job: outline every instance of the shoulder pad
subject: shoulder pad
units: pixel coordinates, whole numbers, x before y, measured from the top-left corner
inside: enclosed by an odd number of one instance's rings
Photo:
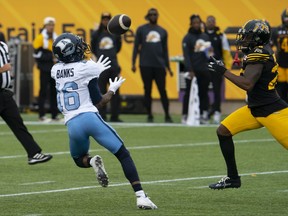
[[[246,59],[247,61],[247,63],[257,63],[257,62],[261,63],[265,62],[269,60],[271,54],[268,49],[264,49],[266,48],[262,46],[260,46],[253,48],[248,54]]]

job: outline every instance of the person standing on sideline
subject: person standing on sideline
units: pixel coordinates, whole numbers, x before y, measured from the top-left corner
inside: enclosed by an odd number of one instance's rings
[[[51,69],[54,63],[54,58],[52,52],[52,45],[57,36],[54,31],[55,23],[55,18],[51,17],[46,17],[44,20],[44,27],[40,34],[36,36],[33,42],[34,53],[33,56],[37,62],[37,66],[40,71],[40,90],[38,99],[39,111],[39,121],[44,122],[50,122],[51,119],[45,116],[46,111],[45,110],[45,103],[47,96],[47,92],[50,96],[50,108],[52,120],[56,121],[62,120],[57,117],[58,113],[56,98],[55,81],[51,77],[50,72],[51,74]]]
[[[114,129],[103,120],[98,111],[99,108],[108,103],[125,80],[126,79],[116,77],[113,81],[110,78],[110,85],[107,92],[103,95],[99,91],[98,80],[101,73],[111,67],[109,57],[104,58],[101,54],[96,63],[91,60],[85,60],[84,55],[88,49],[88,45],[80,37],[70,33],[63,33],[53,42],[53,52],[59,63],[55,64],[51,71],[51,77],[56,80],[58,109],[64,114],[65,124],[68,129],[68,131],[71,157],[74,159],[76,165],[82,168],[87,168],[92,167],[96,173],[97,179],[101,186],[107,187],[109,180],[102,158],[98,155],[91,157],[89,153],[90,142],[89,137],[93,137],[95,141],[112,153],[120,162],[124,172],[125,176],[130,182],[132,187],[135,192],[137,207],[143,209],[157,209],[157,206],[147,197],[142,188],[136,167],[129,152],[124,145],[123,141]]]
[[[278,64],[276,60],[275,55],[269,44],[271,33],[266,23],[261,20],[250,20],[243,25],[239,30],[236,39],[236,45],[237,49],[242,51],[245,55],[242,64],[241,75],[237,76],[227,69],[225,67],[223,62],[212,57],[210,64],[208,69],[220,76],[223,76],[240,88],[247,92],[247,103],[249,104],[242,107],[232,113],[222,121],[220,125],[217,129],[217,134],[221,150],[226,163],[227,171],[227,175],[217,182],[209,185],[210,189],[218,189],[237,188],[241,187],[241,182],[236,163],[234,143],[232,137],[241,132],[265,127],[271,134],[284,148],[288,150],[288,104],[280,98],[275,88],[278,73],[277,72]]]
[[[16,137],[22,145],[27,153],[28,157],[28,164],[32,165],[35,164],[49,161],[52,157],[52,155],[48,155],[42,154],[42,150],[39,146],[35,141],[32,136],[28,131],[23,121],[16,103],[13,98],[13,92],[9,90],[11,82],[10,72],[11,68],[10,60],[9,56],[8,47],[4,42],[0,41],[0,115],[10,128]]]
[[[279,65],[278,71],[278,75],[276,87],[277,91],[280,96],[284,101],[288,102],[288,8],[287,8],[282,12],[281,17],[282,23],[280,26],[276,27],[272,33],[272,37],[271,37],[273,45],[275,45],[277,49],[276,55],[277,61]]]
[[[200,101],[200,124],[209,124],[208,113],[209,104],[208,89],[211,75],[208,69],[209,56],[213,51],[209,37],[206,33],[202,32],[202,20],[198,14],[194,14],[190,16],[190,26],[188,32],[184,37],[182,41],[182,47],[184,59],[184,63],[185,69],[189,72],[189,76],[185,79],[186,83],[186,87],[183,101],[182,114],[182,122],[184,123],[187,119],[191,86],[191,81],[195,75],[197,79],[199,97]]]
[[[220,31],[220,29],[216,24],[216,18],[211,15],[206,18],[205,32],[209,37],[213,48],[214,56],[215,58],[223,61],[229,69],[232,64],[232,57],[230,51],[230,47],[226,35]],[[218,77],[215,73],[211,72],[211,80],[213,87],[214,102],[213,102],[211,110],[209,113],[209,117],[213,115],[213,123],[216,124],[220,124],[221,118],[221,89],[223,81],[223,77],[219,76]]]
[[[111,14],[106,12],[101,14],[101,22],[99,28],[92,33],[91,42],[91,47],[92,53],[96,56],[97,60],[101,55],[108,57],[111,61],[111,67],[101,74],[99,78],[99,85],[101,93],[104,94],[107,92],[107,87],[109,83],[110,77],[113,81],[117,77],[119,77],[120,71],[121,69],[118,63],[117,55],[121,49],[122,44],[122,40],[120,35],[113,35],[109,33],[107,29],[107,25],[111,18]],[[119,88],[111,99],[110,104],[111,111],[110,122],[123,122],[119,118],[119,113],[121,108],[120,105],[121,101],[120,97]],[[107,107],[105,106],[99,109],[100,114],[105,121],[107,120],[106,111],[107,113]]]
[[[170,76],[173,76],[173,72],[170,68],[167,39],[168,41],[168,34],[166,30],[157,24],[157,22],[159,15],[158,10],[154,8],[150,8],[145,18],[149,23],[139,26],[136,31],[132,60],[132,71],[136,73],[136,67],[135,65],[138,52],[140,56],[139,62],[141,75],[144,86],[144,101],[148,116],[147,121],[149,122],[153,122],[152,105],[152,83],[154,79],[155,81],[161,98],[161,102],[165,113],[165,122],[169,123],[173,122],[169,114],[169,101],[166,90],[166,67],[169,72]]]
[[[5,43],[6,43],[5,36],[1,31],[0,34],[0,41],[4,42]]]

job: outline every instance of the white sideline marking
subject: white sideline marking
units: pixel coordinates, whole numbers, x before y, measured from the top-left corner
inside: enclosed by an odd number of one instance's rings
[[[197,143],[177,144],[156,145],[152,146],[142,146],[128,147],[126,146],[128,150],[138,150],[147,149],[164,148],[168,148],[187,147],[208,146],[211,145],[218,145],[219,143],[215,141],[216,142],[209,142]],[[249,140],[234,140],[235,143],[250,143],[267,142],[271,142],[276,140],[274,139],[253,139]],[[0,159],[10,159],[14,158],[27,157],[26,155],[13,155],[11,156],[0,156]],[[56,155],[70,154],[71,153],[67,151],[65,152],[57,152],[51,153],[49,154]],[[92,149],[88,151],[91,152],[97,152],[108,151],[105,149]]]
[[[144,127],[158,127],[162,126],[169,127],[215,127],[218,125],[206,125],[194,126],[190,126],[178,123],[114,123],[106,122],[110,125],[114,127],[113,128],[117,129],[118,128],[124,129],[125,128]],[[63,123],[44,123],[32,121],[24,121],[25,125],[36,125],[43,126],[41,125],[48,126],[62,125],[66,129],[38,130],[29,130],[30,133],[33,134],[52,133],[50,132],[58,133],[63,132],[67,132],[67,130],[65,126]],[[10,132],[0,132],[0,135],[14,135],[13,133],[9,131]],[[0,125],[4,125],[7,124],[3,121],[0,121]]]
[[[67,132],[67,129],[53,129],[51,130],[30,130],[28,131],[32,134],[37,134],[50,133],[54,133]],[[0,132],[1,137],[3,135],[15,135],[11,132]]]
[[[19,184],[19,185],[23,186],[28,185],[43,184],[46,184],[53,183],[56,181],[44,181],[40,182],[31,182]]]
[[[43,214],[29,214],[27,215],[23,215],[26,216],[41,216]]]
[[[54,190],[39,191],[33,192],[28,192],[12,194],[0,194],[0,198],[7,197],[23,196],[28,195],[45,194],[50,193],[54,193],[72,191],[88,189],[97,188],[103,187],[99,185],[100,186],[86,186],[82,187],[70,188]],[[222,175],[217,175],[215,176],[211,176],[195,177],[187,178],[171,179],[152,181],[142,182],[142,184],[154,184],[172,182],[188,181],[195,180],[207,179],[216,178],[220,178],[224,176]],[[288,173],[288,170],[284,170],[280,171],[276,171],[262,172],[257,172],[242,174],[240,174],[241,176],[258,175],[281,174],[284,173]],[[117,187],[129,185],[131,184],[127,182],[128,183],[122,183],[112,184],[108,186],[110,187]],[[207,188],[208,190],[208,185]]]
[[[105,123],[107,123],[112,126],[137,127],[157,127],[161,126],[172,127],[216,127],[219,125],[215,124],[205,125],[194,126],[190,126],[185,124],[179,123],[158,123],[134,122],[124,122],[120,123],[110,122],[109,121]],[[24,121],[24,124],[27,125],[40,125],[47,126],[52,125],[50,126],[60,125],[65,126],[63,122],[53,122],[45,123],[34,121]],[[0,125],[4,125],[7,124],[3,121],[0,121]]]

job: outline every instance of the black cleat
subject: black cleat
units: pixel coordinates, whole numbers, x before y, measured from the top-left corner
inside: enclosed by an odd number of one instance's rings
[[[210,186],[208,187],[215,190],[216,189],[221,190],[219,189],[234,188],[240,188],[241,186],[241,182],[240,175],[239,177],[235,179],[231,179],[230,177],[223,177],[221,180],[216,183],[208,185]]]
[[[165,119],[165,123],[173,123],[173,121],[170,116],[166,116]]]
[[[119,122],[117,123],[123,122],[121,119],[117,118],[110,118],[110,122]]]
[[[154,121],[154,117],[152,115],[148,115],[147,120],[148,123],[153,123]]]
[[[47,154],[47,155],[40,153],[36,153],[33,157],[29,158],[28,159],[28,164],[30,165],[34,165],[34,164],[46,162],[50,160],[51,158],[52,160],[52,155]]]

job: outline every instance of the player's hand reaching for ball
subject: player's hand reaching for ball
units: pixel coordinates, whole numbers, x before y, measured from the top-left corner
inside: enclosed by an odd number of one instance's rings
[[[105,55],[101,55],[97,61],[96,64],[100,72],[100,73],[111,67],[110,62],[111,64],[111,60],[109,60],[109,57],[107,57],[104,59],[103,60],[104,56]]]
[[[109,80],[110,85],[108,90],[113,92],[115,95],[115,93],[122,84],[126,79],[125,79],[121,77],[115,77],[114,81],[112,81],[111,77]]]

